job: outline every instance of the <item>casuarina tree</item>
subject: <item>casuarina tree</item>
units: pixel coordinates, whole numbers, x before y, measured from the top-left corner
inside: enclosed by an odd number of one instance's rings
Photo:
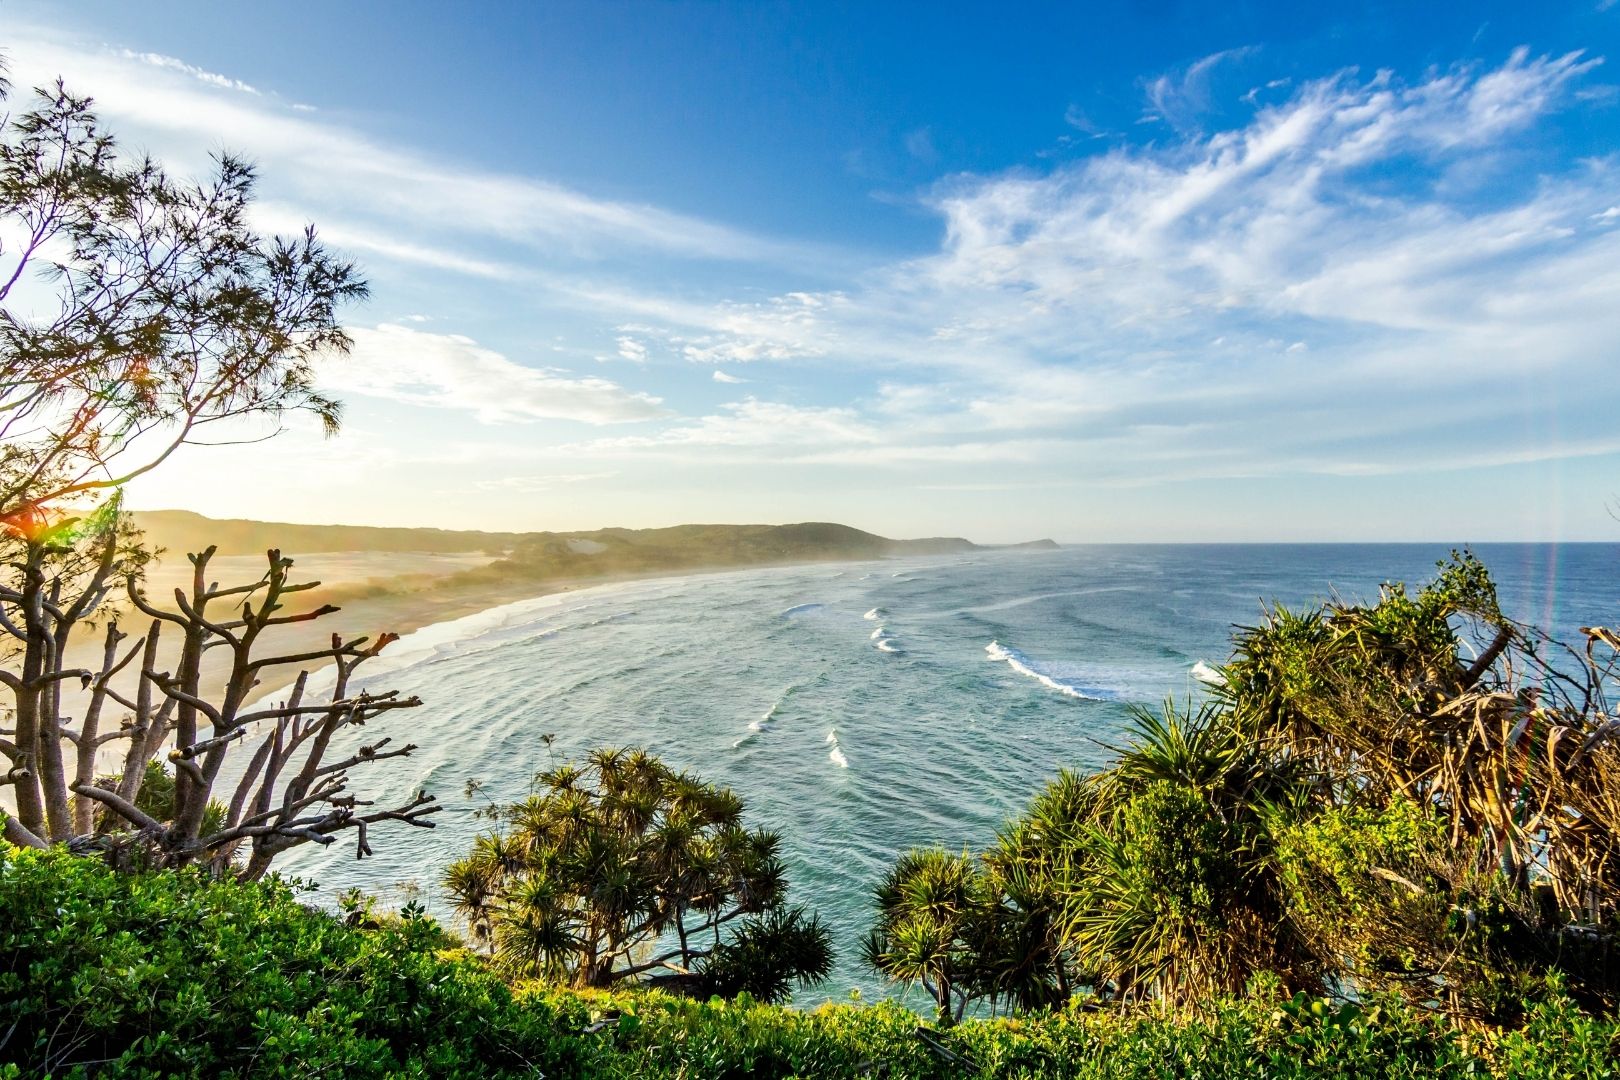
[[[290,412],[310,412],[335,431],[340,405],[315,389],[315,361],[349,348],[337,311],[367,291],[353,265],[327,252],[311,228],[292,238],[261,236],[248,225],[254,169],[225,153],[200,183],[176,179],[152,158],[124,155],[97,118],[91,102],[58,83],[0,119],[0,682],[11,699],[0,711],[0,751],[10,763],[0,785],[13,787],[15,812],[3,815],[6,839],[33,847],[66,841],[118,851],[149,865],[194,865],[257,877],[284,848],[354,829],[360,854],[368,852],[367,827],[386,819],[426,825],[434,800],[423,794],[381,810],[349,791],[348,770],[411,751],[384,738],[356,747],[339,733],[417,701],[350,690],[354,669],[392,639],[332,637],[324,647],[289,653],[267,649],[267,634],[336,609],[287,610],[304,585],[288,576],[293,561],[272,550],[258,579],[223,587],[208,576],[212,549],[192,556],[191,584],[166,598],[146,596],[142,578],[150,556],[120,505],[121,485],[158,467],[185,444],[269,437]],[[300,677],[289,695],[273,704],[253,704],[255,691],[272,672],[331,662],[337,675],[318,700]],[[73,645],[93,633],[100,646],[93,660],[70,664]],[[226,756],[236,747],[252,747],[246,769],[226,770]],[[205,679],[203,657],[228,656],[220,678]]]

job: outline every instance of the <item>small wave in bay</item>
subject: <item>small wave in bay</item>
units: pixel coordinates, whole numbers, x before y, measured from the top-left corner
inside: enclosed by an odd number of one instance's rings
[[[836,766],[846,769],[850,766],[843,751],[835,729],[829,731],[825,741],[831,748],[828,757]]]

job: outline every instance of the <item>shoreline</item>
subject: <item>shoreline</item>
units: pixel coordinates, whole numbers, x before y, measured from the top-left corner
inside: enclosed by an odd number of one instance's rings
[[[413,651],[413,637],[418,650],[423,644],[421,636],[459,623],[561,596],[634,583],[672,581],[734,573],[824,565],[837,566],[896,562],[914,558],[939,558],[921,554],[870,559],[824,559],[775,562],[568,578],[534,583],[534,591],[514,596],[511,586],[477,586],[446,590],[425,605],[422,594],[387,594],[351,601],[326,618],[305,625],[304,633],[315,648],[326,642],[340,618],[365,619],[370,626],[385,618],[388,624],[372,630],[353,629],[346,637],[363,632],[371,639],[381,633],[396,633],[400,637],[359,671],[367,679],[410,664],[413,660],[389,663],[390,659]],[[245,704],[255,704],[293,685],[301,671],[307,671],[313,683],[318,673],[332,667],[329,661],[301,666],[289,666],[266,675]],[[385,613],[391,609],[402,609],[390,619]]]

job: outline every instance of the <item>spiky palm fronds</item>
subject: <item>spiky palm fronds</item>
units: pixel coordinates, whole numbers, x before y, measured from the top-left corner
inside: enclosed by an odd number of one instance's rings
[[[744,804],[733,793],[674,772],[644,750],[609,748],[593,751],[583,765],[562,765],[538,774],[531,795],[499,812],[506,828],[478,837],[470,854],[447,869],[444,881],[455,908],[508,974],[520,977],[566,978],[580,986],[601,986],[668,967],[690,980],[697,962],[723,946],[721,927],[746,914],[769,917],[784,901],[787,887],[776,834],[743,827]],[[814,969],[779,972],[787,981],[816,974]],[[655,943],[669,936],[675,941],[658,956]],[[826,935],[819,922],[810,922],[816,934]],[[760,927],[784,928],[767,920]]]

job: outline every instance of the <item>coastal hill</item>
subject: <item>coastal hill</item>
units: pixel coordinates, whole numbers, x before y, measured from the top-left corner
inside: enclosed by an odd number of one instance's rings
[[[481,580],[578,578],[782,563],[876,559],[884,557],[951,554],[990,549],[962,538],[946,537],[894,540],[840,524],[736,525],[698,524],[648,529],[608,528],[588,531],[523,533],[264,522],[238,519],[218,520],[187,511],[136,511],[134,518],[150,543],[173,554],[216,545],[219,556],[259,555],[272,546],[295,555],[344,552],[399,553],[484,553],[495,561],[469,574]],[[1052,540],[1008,546],[1023,549],[1056,549]]]
[[[691,525],[639,530],[612,528],[580,533],[538,533],[522,537],[504,557],[483,568],[468,572],[466,577],[499,577],[511,579],[555,579],[806,562],[863,560],[899,556],[955,554],[986,549],[963,538],[890,539],[835,523],[801,523],[785,525]],[[1043,546],[1056,547],[1051,541],[1042,541]]]
[[[220,556],[261,555],[272,547],[294,554],[345,552],[453,553],[487,552],[493,555],[508,551],[523,534],[420,528],[395,528],[364,526],[299,524],[238,519],[216,519],[185,510],[135,511],[132,516],[150,544],[172,554],[194,552],[213,545]]]

